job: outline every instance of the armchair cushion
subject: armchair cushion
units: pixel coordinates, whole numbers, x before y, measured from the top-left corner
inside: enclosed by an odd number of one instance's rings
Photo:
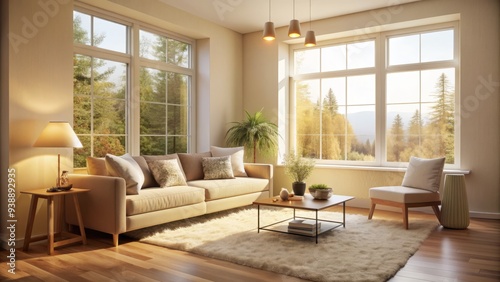
[[[439,193],[433,192],[427,190],[415,188],[400,186],[386,186],[382,187],[378,187],[372,188],[369,191],[370,198],[375,198],[400,203],[419,203],[440,201]]]
[[[440,183],[445,161],[445,158],[427,159],[418,158],[411,156],[409,164],[402,183],[402,186],[415,188],[427,190],[435,192],[439,191]]]

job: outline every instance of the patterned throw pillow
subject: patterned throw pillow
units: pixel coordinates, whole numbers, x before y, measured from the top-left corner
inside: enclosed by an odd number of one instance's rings
[[[183,174],[179,166],[177,159],[171,159],[169,160],[162,160],[148,161],[148,165],[156,181],[162,188],[166,187],[187,185]]]
[[[202,158],[202,163],[204,175],[204,179],[221,179],[234,178],[234,176],[231,164],[231,156],[225,156],[223,157],[206,157]]]
[[[211,152],[213,157],[231,156],[231,163],[234,176],[243,177],[248,176],[244,168],[244,146],[238,147],[234,147],[226,148],[214,146],[211,146]]]

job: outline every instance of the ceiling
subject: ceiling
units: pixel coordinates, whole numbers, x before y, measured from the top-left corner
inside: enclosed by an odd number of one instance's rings
[[[158,0],[169,5],[243,34],[262,30],[265,22],[269,20],[269,0]],[[402,4],[420,0],[400,0],[396,1],[382,0],[311,0],[311,17],[313,21],[316,20],[385,7],[389,6],[394,3]],[[275,27],[287,26],[293,17],[293,0],[271,0],[271,21],[275,23]],[[295,18],[302,23],[309,21],[309,0],[295,0]]]

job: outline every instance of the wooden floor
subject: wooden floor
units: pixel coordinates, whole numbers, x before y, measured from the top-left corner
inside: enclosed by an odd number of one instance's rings
[[[121,245],[116,248],[111,245],[112,235],[89,231],[87,235],[89,239],[86,246],[79,244],[58,248],[53,256],[47,256],[45,243],[30,246],[29,252],[24,252],[18,249],[16,253],[16,274],[7,273],[8,266],[5,262],[8,253],[1,250],[0,280],[33,281],[192,281],[280,281],[292,282],[304,280],[195,255],[142,243],[121,237]],[[471,219],[470,227],[465,230],[437,229],[426,239],[417,252],[399,272],[390,281],[396,282],[403,281],[500,281],[500,220]],[[401,214],[376,209],[373,221],[382,218],[400,220]],[[410,220],[417,217],[432,219],[436,220],[433,214],[411,213]],[[352,208],[347,208],[348,213],[368,215],[368,210]]]

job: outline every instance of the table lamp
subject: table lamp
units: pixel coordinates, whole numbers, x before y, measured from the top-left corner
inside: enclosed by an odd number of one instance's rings
[[[79,148],[83,148],[82,144],[68,122],[60,121],[50,121],[47,125],[43,130],[38,138],[35,142],[33,146],[36,147],[49,147],[56,148],[60,147]],[[60,160],[60,154],[58,154],[58,174],[56,183],[56,187],[61,187],[61,183],[60,179],[61,175]]]

